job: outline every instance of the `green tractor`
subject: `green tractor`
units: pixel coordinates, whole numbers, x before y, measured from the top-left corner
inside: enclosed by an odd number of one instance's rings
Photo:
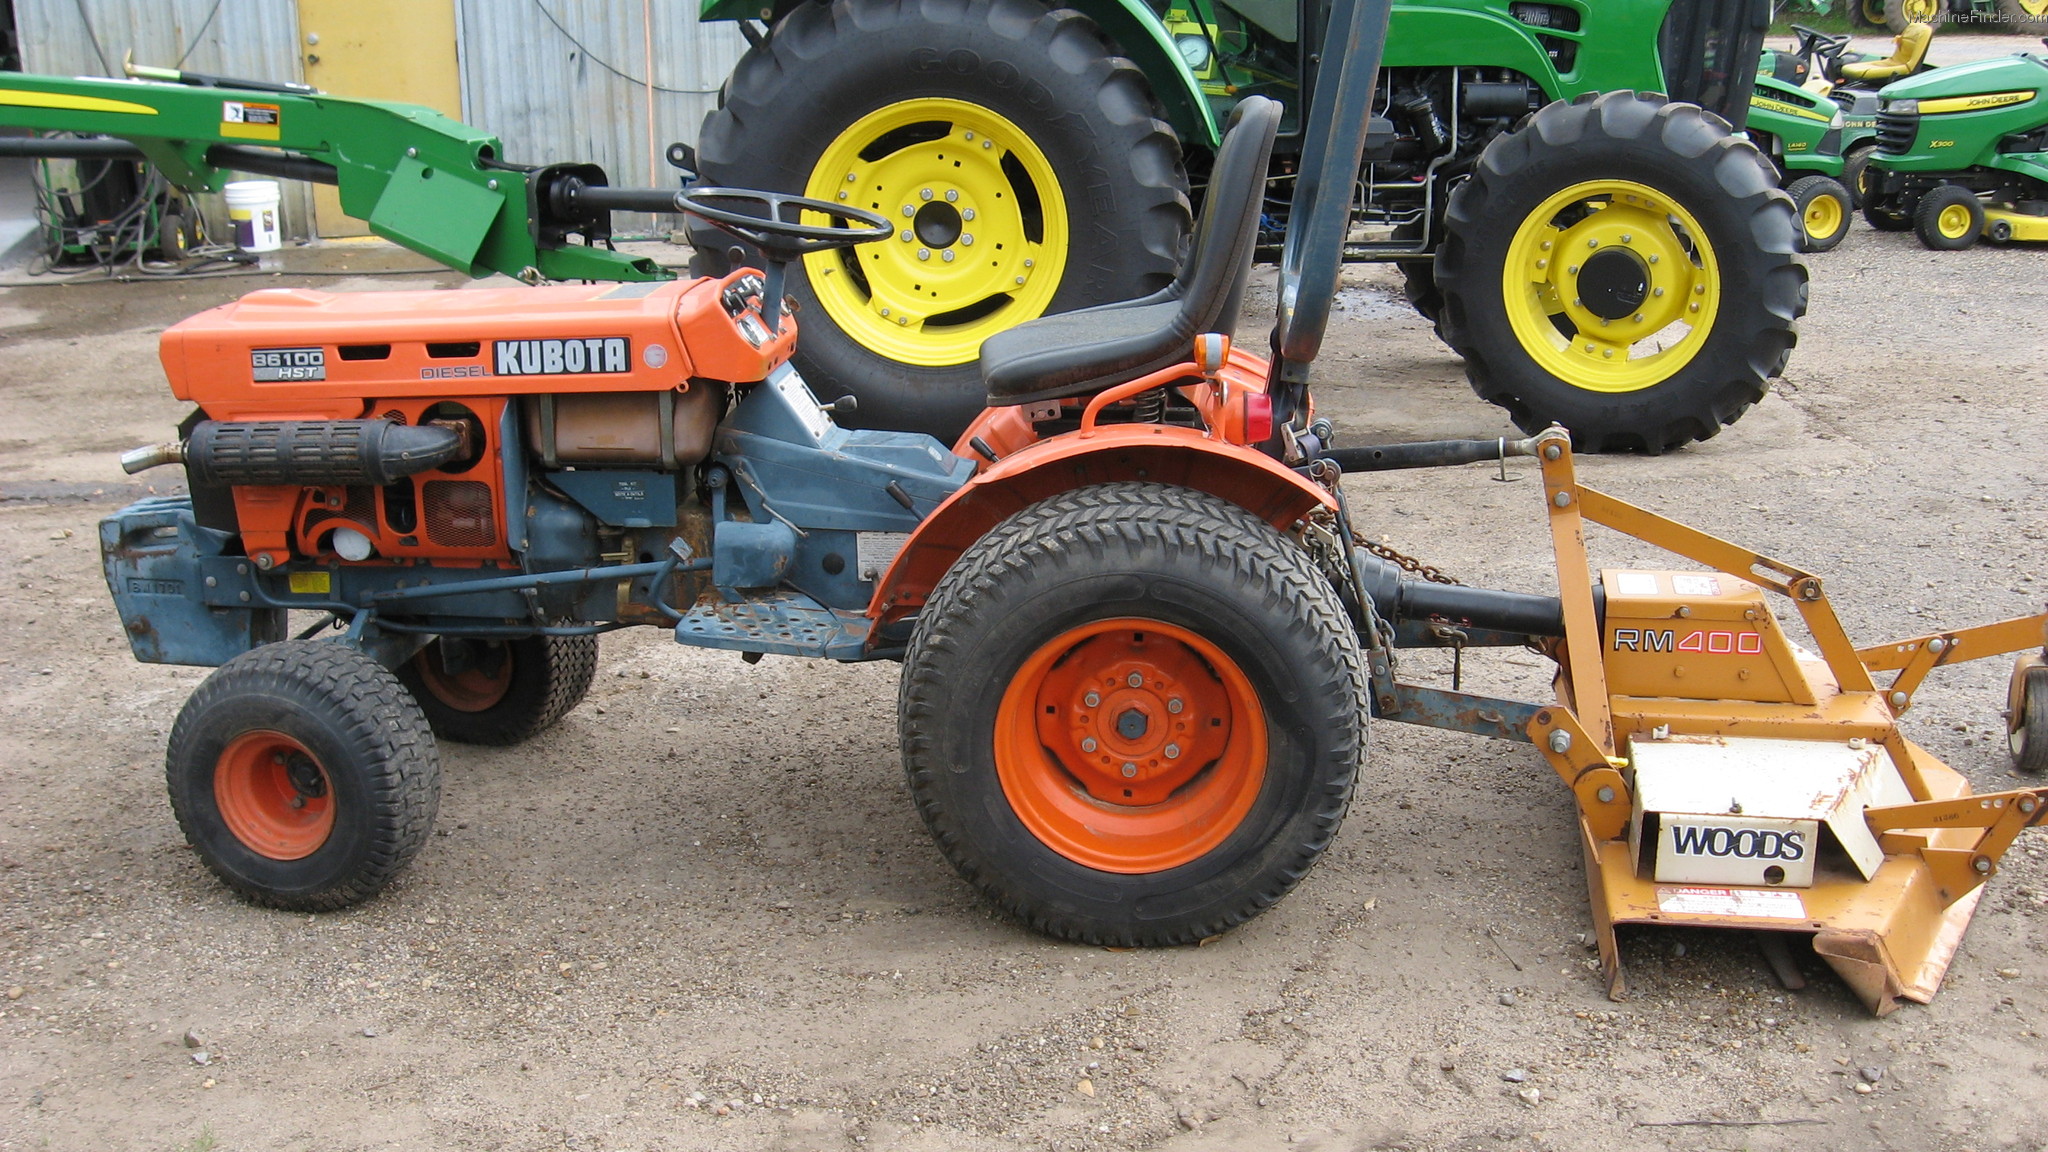
[[[1880,147],[1872,159],[1863,214],[1872,227],[1890,231],[1912,229],[1929,249],[1967,249],[1981,236],[1995,243],[2048,240],[2048,55],[2021,53],[1945,67],[1892,84],[1882,90],[1879,117]]]
[[[1911,25],[1944,22],[1986,31],[2014,31],[2037,34],[2048,31],[2048,0],[1857,0],[1852,12],[1864,25],[1887,28],[1896,33],[1903,32]]]
[[[750,44],[701,130],[695,162],[705,183],[784,190],[885,214],[899,224],[891,239],[806,258],[789,279],[807,334],[798,367],[822,397],[857,393],[858,422],[954,437],[984,404],[976,358],[984,338],[1035,317],[1166,290],[1181,259],[1223,124],[1238,100],[1266,94],[1286,105],[1260,243],[1278,250],[1327,8],[1315,0],[1077,0],[1065,8],[1024,0],[706,0],[704,20],[738,20]],[[1410,299],[1465,362],[1474,389],[1530,431],[1559,421],[1587,448],[1655,452],[1714,435],[1760,398],[1791,352],[1807,292],[1794,218],[1758,153],[1741,137],[1769,8],[1760,0],[1427,0],[1396,5],[1346,257],[1402,266]],[[747,256],[708,234],[697,247],[706,272]]]
[[[1747,131],[1752,141],[1772,161],[1800,216],[1802,250],[1817,253],[1835,248],[1848,233],[1857,203],[1853,190],[1861,177],[1851,172],[1844,148],[1847,115],[1833,100],[1760,73],[1751,99]],[[1874,116],[1867,136],[1859,141],[1855,167],[1860,170],[1875,147]]]

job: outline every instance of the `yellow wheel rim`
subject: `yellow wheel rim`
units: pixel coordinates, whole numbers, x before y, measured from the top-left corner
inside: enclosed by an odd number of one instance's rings
[[[2037,17],[2048,15],[2048,0],[2020,0],[2020,7],[2027,15]]]
[[[1970,233],[1972,220],[1968,205],[1956,204],[1944,208],[1937,217],[1937,228],[1943,237],[1949,239],[1958,239]]]
[[[1904,0],[1901,6],[1902,13],[1910,23],[1931,23],[1940,11],[1940,0]]]
[[[1808,204],[1803,215],[1803,222],[1807,235],[1815,241],[1823,241],[1835,235],[1839,230],[1845,217],[1844,205],[1834,195],[1820,195]]]
[[[1719,309],[1721,282],[1713,250],[1696,219],[1675,201],[1648,186],[1628,181],[1600,180],[1573,185],[1552,196],[1521,222],[1512,240],[1504,272],[1504,300],[1510,325],[1523,349],[1547,372],[1577,387],[1600,393],[1628,393],[1652,387],[1679,372],[1705,344]]]
[[[935,367],[971,362],[988,336],[1045,313],[1061,281],[1070,234],[1064,198],[1050,162],[1032,139],[1006,118],[986,108],[959,100],[928,98],[896,102],[860,118],[830,143],[814,168],[805,195],[841,201],[882,214],[898,226],[889,240],[804,257],[810,284],[832,320],[863,347],[898,363]]]

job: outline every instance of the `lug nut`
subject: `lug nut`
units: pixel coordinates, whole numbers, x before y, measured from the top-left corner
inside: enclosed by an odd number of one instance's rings
[[[974,242],[974,236],[970,233],[963,233],[960,238],[960,243],[964,246],[971,246]]]
[[[1014,277],[1015,284],[1020,286],[1026,283],[1025,277],[1021,276]]]
[[[1137,773],[1137,766],[1131,762],[1126,762],[1122,765],[1121,772],[1125,778],[1133,778]]]
[[[952,250],[948,249],[941,252],[941,258],[943,262],[952,262],[955,258],[955,254]]]
[[[1633,238],[1631,234],[1623,233],[1620,238],[1623,243],[1631,243]]]
[[[945,192],[945,199],[949,202],[957,202],[958,198],[958,190],[950,189]]]
[[[1163,752],[1167,759],[1176,759],[1180,756],[1181,752],[1180,746],[1176,743],[1170,743],[1165,746]]]
[[[1125,680],[1129,686],[1134,688],[1141,687],[1143,683],[1143,677],[1141,673],[1135,672],[1131,672]]]
[[[929,249],[920,247],[917,251],[917,258],[921,261],[925,261],[929,259],[931,254]]]
[[[843,201],[848,199],[848,193],[842,190],[837,195],[837,199]]]
[[[914,234],[911,230],[907,229],[900,234],[901,242],[909,243],[914,240]]]
[[[1081,743],[1082,750],[1087,753],[1092,753],[1096,750],[1098,746],[1097,742],[1093,737],[1083,739]]]
[[[976,213],[974,209],[970,208],[962,209],[962,216],[964,221],[973,221],[976,217]]]
[[[1577,275],[1580,269],[1578,265],[1569,265],[1567,269],[1568,274],[1573,275]]]
[[[920,190],[919,196],[922,201],[931,201],[934,195],[931,189],[927,188]]]
[[[913,216],[916,210],[914,206],[906,204],[902,208],[902,214],[907,217]]]
[[[1098,693],[1091,691],[1084,696],[1084,705],[1089,708],[1094,708],[1099,706],[1100,702],[1100,697]]]
[[[1173,714],[1178,714],[1182,712],[1184,708],[1184,702],[1179,698],[1175,697],[1168,700],[1166,705],[1169,712]]]
[[[972,142],[975,137],[974,131],[968,131],[964,133],[964,140]]]
[[[891,314],[891,309],[884,307],[886,308],[881,309],[881,316],[885,318],[889,317]]]

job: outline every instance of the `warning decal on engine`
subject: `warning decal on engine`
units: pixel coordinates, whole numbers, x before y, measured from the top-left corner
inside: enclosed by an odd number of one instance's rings
[[[326,379],[324,349],[320,347],[304,348],[251,349],[252,378],[256,382],[277,382],[318,381]]]
[[[1787,890],[1761,890],[1697,887],[1674,887],[1658,886],[1657,893],[1659,910],[1667,914],[1780,919],[1807,919],[1799,892]]]
[[[573,339],[543,339],[494,341],[493,366],[496,375],[624,374],[631,371],[630,341],[625,337],[594,337]]]

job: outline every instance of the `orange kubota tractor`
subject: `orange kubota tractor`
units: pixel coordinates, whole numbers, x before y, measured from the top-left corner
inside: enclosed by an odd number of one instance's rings
[[[953,448],[920,434],[841,429],[788,364],[799,336],[779,284],[788,260],[888,234],[891,222],[842,204],[726,189],[644,193],[566,181],[554,190],[572,213],[661,206],[717,224],[767,256],[767,268],[681,282],[370,294],[263,290],[166,331],[162,358],[174,392],[198,406],[175,442],[130,453],[130,470],[182,462],[191,495],[144,500],[101,525],[107,577],[138,659],[218,666],[179,714],[166,754],[172,805],[188,839],[227,885],[278,908],[329,910],[374,895],[428,836],[438,798],[437,738],[512,744],[556,722],[589,688],[599,633],[638,624],[670,628],[681,643],[744,653],[903,662],[899,726],[911,793],[941,849],[962,875],[1019,920],[1060,937],[1117,945],[1191,942],[1231,928],[1279,900],[1321,855],[1351,803],[1369,715],[1532,743],[1576,805],[1609,986],[1622,992],[1615,924],[1720,925],[1808,937],[1876,1011],[1934,994],[1983,884],[2020,828],[2041,822],[2048,789],[1980,795],[1905,737],[1895,721],[1934,665],[2044,645],[2044,616],[1858,650],[1837,625],[1818,578],[1579,486],[1566,435],[1338,449],[1307,388],[1336,286],[1389,0],[1336,0],[1296,185],[1270,360],[1231,346],[1281,107],[1259,97],[1240,102],[1218,154],[1192,252],[1172,287],[1142,300],[1040,319],[988,340],[980,355],[990,406]],[[1539,460],[1558,569],[1557,596],[1414,582],[1356,545],[1341,472],[1476,462],[1515,454]],[[1534,645],[1558,662],[1556,701],[1518,702],[1400,680],[1402,648]],[[1596,103],[1596,114],[1659,116],[1663,131],[1717,152],[1722,178],[1771,200],[1762,242],[1793,250],[1798,220],[1750,145],[1694,106]],[[1691,559],[1697,571],[1590,570],[1585,522],[1609,524]],[[2048,744],[2048,675],[2035,660],[2016,672],[2012,715],[2031,764]],[[1771,594],[1790,599],[1818,652],[1800,649],[1770,611]],[[313,625],[287,640],[289,612]]]

